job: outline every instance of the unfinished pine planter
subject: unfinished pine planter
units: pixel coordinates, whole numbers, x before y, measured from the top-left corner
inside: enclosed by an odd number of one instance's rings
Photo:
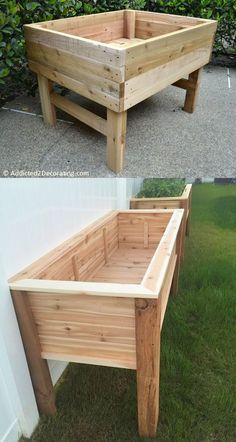
[[[43,413],[52,414],[56,411],[52,384],[46,359],[50,359],[132,369],[137,370],[138,414],[140,436],[155,436],[158,417],[159,389],[160,334],[170,291],[177,293],[181,246],[183,209],[176,210],[157,210],[112,212],[64,243],[12,278],[9,283],[39,409]]]
[[[188,112],[194,112],[199,86],[201,69],[210,59],[216,26],[216,21],[188,17],[138,11],[125,10],[86,16],[82,16],[32,24],[25,26],[26,45],[30,69],[38,74],[38,81],[44,122],[52,126],[56,123],[55,106],[107,136],[107,166],[116,172],[122,171],[126,134],[127,110],[133,106],[172,84],[186,90],[184,110]],[[52,91],[52,83],[57,83],[106,107],[107,111],[107,121]]]
[[[191,212],[192,198],[192,184],[187,184],[181,196],[173,197],[144,198],[131,198],[130,203],[130,208],[133,209],[175,209],[180,208],[184,209],[183,222],[183,230],[186,235],[189,235],[190,229]],[[184,258],[184,250],[185,234],[182,238],[181,253],[181,257]]]

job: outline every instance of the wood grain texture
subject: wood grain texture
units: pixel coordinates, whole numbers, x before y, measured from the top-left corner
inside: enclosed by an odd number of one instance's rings
[[[187,54],[174,59],[165,64],[156,67],[125,82],[124,101],[124,109],[126,110],[170,85],[184,76],[208,63],[211,52],[211,47],[210,45],[203,48],[193,50]],[[140,84],[144,84],[146,86],[140,89]]]
[[[42,111],[44,122],[47,125],[51,126],[55,126],[56,124],[56,115],[55,108],[51,100],[52,83],[45,77],[38,73],[37,77],[38,79],[38,83],[40,99]]]
[[[57,107],[65,112],[69,114],[83,123],[91,127],[106,136],[107,130],[107,124],[106,120],[95,114],[91,112],[79,105],[55,93],[51,93],[51,102]]]
[[[193,72],[191,72],[189,76],[189,79],[191,86],[193,83],[194,87],[187,88],[184,106],[183,110],[189,113],[193,113],[196,107],[197,99],[199,94],[201,78],[202,76],[203,69],[201,68],[202,69],[198,69]]]
[[[123,168],[124,160],[124,155],[126,139],[127,117],[127,112],[122,112],[118,113],[111,110],[112,109],[107,109],[107,139],[106,162],[108,167],[116,173],[120,172]]]
[[[173,197],[144,198],[131,198],[130,203],[130,208],[133,209],[176,209],[180,208],[184,209],[183,224],[183,230],[187,236],[190,228],[191,206],[191,199],[192,185],[188,183],[185,187],[181,196]],[[182,239],[181,258],[184,259],[184,253],[185,235],[183,235]]]
[[[53,415],[56,411],[55,400],[52,381],[50,375],[47,363],[41,356],[41,346],[37,328],[34,319],[29,301],[27,292],[22,292],[13,290],[11,293],[16,314],[22,339],[27,360],[36,399],[39,411],[44,414],[49,415]]]
[[[205,64],[209,61],[213,39],[216,28],[216,24],[215,22],[199,24],[197,27],[182,29],[162,36],[151,38],[145,41],[127,49],[125,61],[125,80],[127,81],[144,73],[175,60],[199,49],[205,48],[209,48],[208,55],[208,61],[203,63]],[[191,72],[191,68],[190,66],[187,73]]]
[[[135,29],[136,17],[136,11],[128,10],[127,9],[124,13],[124,37],[128,39],[132,39],[136,37]]]
[[[158,420],[159,408],[159,387],[160,365],[160,305],[159,300],[141,299],[135,301],[136,347],[137,369],[137,388],[138,410],[138,417],[139,435],[142,437],[154,437],[156,432]]]
[[[29,301],[36,325],[41,347],[42,356],[46,354],[49,359],[52,351],[54,358],[57,352],[62,360],[67,360],[70,356],[70,361],[88,363],[92,363],[90,358],[98,360],[103,364],[100,365],[114,366],[115,360],[119,367],[130,368],[135,368],[136,364],[135,351],[134,299],[124,298],[116,298],[111,295],[110,297],[96,296],[59,294],[44,294],[31,292],[29,295]]]

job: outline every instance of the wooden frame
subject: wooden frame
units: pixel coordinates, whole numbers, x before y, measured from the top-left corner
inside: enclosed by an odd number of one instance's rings
[[[50,359],[124,368],[137,369],[138,415],[140,436],[155,436],[158,418],[159,396],[160,335],[170,291],[177,294],[181,244],[183,232],[183,208],[174,210],[142,210],[111,212],[10,279],[9,284],[22,337],[36,398],[40,412],[50,414],[55,413],[55,406],[52,383],[45,359]]]
[[[124,10],[25,25],[25,37],[30,69],[37,73],[44,121],[51,126],[55,126],[55,106],[63,110],[107,136],[107,166],[117,173],[123,169],[126,128],[127,110],[133,106],[163,89],[171,84],[186,89],[184,111],[193,112],[196,105],[196,99],[199,89],[201,68],[209,62],[216,28],[216,21],[140,11]],[[59,97],[52,91],[52,83],[57,83],[106,107],[107,111],[107,121],[63,97]]]
[[[173,197],[144,198],[139,198],[133,197],[130,201],[130,208],[133,209],[175,209],[180,208],[184,209],[183,224],[183,229],[186,235],[189,236],[190,230],[191,217],[192,197],[192,185],[188,183],[185,187],[181,196]],[[183,239],[181,247],[181,254],[182,260],[184,257],[184,250],[185,234],[182,239]]]

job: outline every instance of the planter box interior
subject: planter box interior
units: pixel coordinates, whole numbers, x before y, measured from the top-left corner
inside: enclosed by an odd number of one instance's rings
[[[57,20],[35,24],[25,25],[25,39],[30,68],[38,74],[39,89],[44,120],[47,124],[56,125],[55,106],[67,112],[84,123],[92,127],[107,136],[107,164],[114,172],[119,172],[123,166],[126,131],[127,110],[171,84],[186,89],[186,96],[184,110],[190,113],[194,110],[200,82],[201,69],[210,59],[216,26],[216,21],[139,11],[126,10]],[[106,107],[108,116],[106,120],[54,92],[52,88],[52,83],[57,83]]]
[[[52,384],[46,360],[51,359],[133,369],[137,370],[138,410],[140,435],[154,436],[157,427],[159,384],[160,334],[170,291],[177,292],[180,257],[180,248],[183,232],[182,223],[183,209],[169,210],[112,212],[62,244],[12,278],[9,283],[25,349],[39,410],[44,413],[52,415],[55,411],[55,403]]]
[[[144,198],[146,197],[139,198],[133,197],[130,201],[130,208],[133,209],[175,209],[180,208],[184,209],[183,222],[183,229],[186,235],[188,236],[190,232],[191,211],[192,199],[192,184],[187,184],[184,189],[182,195],[173,197],[162,197]],[[185,237],[183,234],[183,240],[182,244],[181,253],[182,259],[184,256],[184,247]]]

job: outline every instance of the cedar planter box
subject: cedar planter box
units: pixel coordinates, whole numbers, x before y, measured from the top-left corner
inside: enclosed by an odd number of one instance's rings
[[[186,235],[189,235],[190,229],[191,212],[192,198],[192,184],[187,184],[181,196],[173,197],[143,198],[131,198],[130,203],[130,208],[133,209],[175,209],[180,208],[184,209],[183,224],[183,229]],[[184,246],[185,236],[183,234],[182,242],[181,253],[182,259],[184,256]]]
[[[210,61],[216,25],[216,21],[188,17],[138,11],[126,10],[63,19],[25,25],[25,37],[30,69],[37,73],[43,116],[46,123],[50,125],[56,125],[55,106],[67,112],[84,123],[89,125],[107,137],[107,166],[116,172],[122,171],[126,132],[127,110],[133,106],[172,84],[187,90],[184,111],[193,112],[199,88],[201,68]],[[52,91],[52,83],[57,83],[106,107],[107,111],[107,120],[102,118]]]
[[[180,257],[180,247],[183,230],[182,225],[183,209],[175,210],[157,210],[112,212],[76,235],[13,277],[9,283],[39,409],[42,413],[51,414],[55,413],[55,403],[52,384],[46,359],[51,359],[132,369],[137,370],[137,380],[139,431],[141,436],[155,436],[158,418],[159,386],[160,334],[170,291],[175,295],[177,291]]]

